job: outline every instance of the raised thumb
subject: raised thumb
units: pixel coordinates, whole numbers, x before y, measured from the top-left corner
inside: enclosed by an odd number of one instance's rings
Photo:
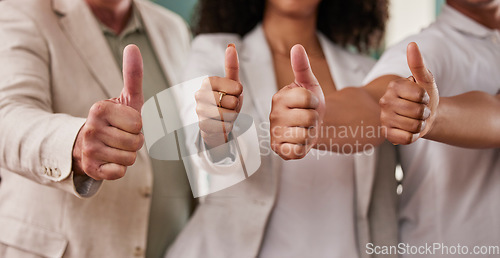
[[[308,89],[312,87],[319,87],[318,81],[312,71],[307,54],[303,46],[299,44],[297,44],[292,47],[291,52],[291,64],[292,68],[295,78],[295,83],[299,85]]]
[[[239,65],[238,54],[234,44],[229,44],[226,50],[225,55],[225,77],[232,80],[239,82],[240,82],[239,75]]]
[[[413,76],[417,83],[423,83],[425,84],[433,82],[433,76],[426,67],[424,63],[423,59],[417,44],[414,42],[410,42],[407,47],[407,62],[410,70]]]
[[[121,104],[129,106],[135,109],[140,112],[144,101],[142,84],[143,74],[143,63],[141,54],[139,49],[136,45],[130,44],[125,47],[123,55],[123,77],[124,85],[123,89],[121,93],[120,100]]]

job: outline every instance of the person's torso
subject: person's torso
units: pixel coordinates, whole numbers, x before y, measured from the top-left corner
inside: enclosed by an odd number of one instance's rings
[[[99,192],[91,198],[82,199],[55,189],[35,183],[7,170],[0,170],[2,181],[0,189],[0,219],[3,225],[10,225],[11,236],[22,233],[22,238],[1,239],[15,247],[24,250],[32,250],[34,254],[42,256],[61,252],[66,257],[132,257],[145,255],[146,241],[153,183],[153,175],[148,155],[144,149],[139,152],[135,164],[128,168],[126,175],[122,179],[110,182],[104,182]],[[87,8],[76,10],[70,8],[77,6],[76,2],[53,0],[27,4],[26,10],[39,28],[40,37],[45,41],[50,60],[50,83],[52,109],[54,113],[63,113],[78,117],[87,117],[90,107],[96,102],[118,96],[123,86],[120,69],[115,61],[95,20]],[[171,61],[172,66],[187,48],[186,46],[177,46],[171,42],[159,43],[177,50]],[[69,7],[63,16],[55,10],[59,6]],[[141,8],[150,10],[151,6],[146,7],[141,3]],[[155,19],[163,16],[155,12]],[[178,39],[177,44],[188,44]],[[163,22],[168,23],[172,19],[166,18]]]
[[[319,162],[314,158],[296,161],[301,166],[295,166],[297,172],[302,172],[299,178],[291,174],[284,176],[284,169],[279,168],[284,165],[290,167],[292,163],[285,165],[269,146],[269,114],[273,97],[277,89],[271,56],[261,28],[259,26],[242,40],[237,35],[223,34],[201,36],[193,41],[193,50],[192,57],[187,68],[185,80],[190,79],[206,74],[210,76],[224,76],[223,64],[225,47],[230,43],[235,43],[239,52],[240,66],[240,76],[244,89],[244,100],[241,112],[253,117],[257,130],[261,152],[262,164],[258,171],[249,178],[238,184],[229,188],[207,196],[169,254],[170,257],[199,253],[187,249],[190,240],[195,241],[195,246],[199,245],[207,257],[221,257],[233,255],[244,257],[257,255],[262,241],[265,241],[261,255],[265,256],[265,248],[275,248],[283,253],[292,253],[297,250],[302,254],[308,254],[312,247],[307,248],[303,245],[289,246],[290,250],[284,250],[282,245],[267,245],[275,241],[266,238],[265,232],[273,229],[273,217],[283,217],[282,210],[299,209],[303,216],[307,213],[314,217],[304,221],[301,216],[289,217],[288,225],[300,225],[313,236],[309,240],[324,239],[313,244],[322,247],[325,255],[330,255],[329,251],[350,257],[357,256],[355,233],[354,180],[354,156],[344,157],[337,154],[328,154]],[[358,56],[349,61],[348,65],[342,61],[352,56],[334,46],[323,38],[323,47],[328,49],[325,55],[329,56],[333,77],[339,87],[360,85],[364,75],[372,64],[370,60]],[[296,188],[294,183],[303,179],[308,181],[302,200],[293,200],[294,196],[286,196],[293,203],[280,199],[274,200],[282,187]],[[304,241],[304,233],[298,228],[293,230],[287,232],[289,239],[295,243]],[[224,225],[221,225],[215,217],[216,213],[233,215],[224,217]],[[318,171],[300,171],[300,168],[310,167],[313,163]],[[313,208],[320,209],[322,204],[329,206],[320,210],[308,210],[314,202],[318,205]],[[273,203],[280,207],[278,213],[271,210]],[[216,228],[219,233],[214,236],[211,230]],[[227,240],[225,235],[239,236]],[[333,250],[332,246],[346,251]],[[210,56],[205,60],[199,56]],[[328,219],[332,216],[340,219]],[[315,225],[308,229],[307,225]],[[196,237],[189,236],[195,233]],[[322,228],[327,224],[331,226]],[[359,66],[353,64],[357,62]]]
[[[448,245],[466,245],[472,248],[475,245],[487,245],[498,244],[500,223],[498,216],[500,209],[498,198],[500,191],[500,149],[465,149],[423,139],[419,139],[415,144],[400,147],[401,159],[405,173],[401,203],[401,241],[409,244],[441,243]],[[439,22],[427,30],[438,36],[426,36],[420,39],[439,44],[445,42],[447,51],[443,53],[430,53],[433,57],[430,64],[440,71],[434,73],[441,96],[454,96],[470,91],[481,91],[491,94],[498,94],[500,87],[500,36],[498,32],[487,35],[472,35]],[[428,68],[433,72],[433,67]],[[419,39],[418,35],[414,38]]]

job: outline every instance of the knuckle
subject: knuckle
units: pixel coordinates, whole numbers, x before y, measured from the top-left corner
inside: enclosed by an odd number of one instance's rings
[[[135,152],[130,152],[132,153],[128,154],[124,161],[126,163],[123,165],[127,166],[131,166],[135,163],[137,155],[137,153]]]
[[[271,145],[270,143],[271,148],[275,153],[279,153],[280,146],[279,141],[278,143],[275,139],[274,141],[274,137],[271,137]]]
[[[84,135],[84,139],[88,140],[94,138],[95,135],[97,135],[97,129],[94,127],[90,125],[87,125],[84,132],[83,137]]]
[[[196,91],[194,95],[195,99],[197,102],[201,100],[203,96],[203,92],[201,90],[197,90],[199,91]]]
[[[425,109],[425,105],[418,105],[418,106],[415,110],[416,114],[415,112],[415,117],[419,119],[422,119],[424,114]]]
[[[236,81],[235,90],[236,95],[240,96],[238,95],[242,94],[243,90],[243,85],[241,83],[237,82]]]
[[[108,103],[107,103],[104,101],[100,101],[94,104],[93,104],[89,112],[90,115],[95,117],[99,117],[104,116],[107,112]]]
[[[142,147],[143,143],[143,137],[142,137],[139,135],[137,135],[137,136],[133,138],[130,144],[131,148],[137,151],[138,150]]]
[[[211,90],[212,87],[211,86],[212,81],[214,77],[208,77],[204,79],[203,79],[201,87],[202,89]]]
[[[142,121],[142,119],[138,118],[140,119],[135,119],[134,124],[133,122],[134,132],[139,132],[141,131],[143,126]]]
[[[143,146],[145,142],[145,138],[143,134],[140,134],[139,137],[139,142],[137,148],[138,146],[137,150],[140,150]]]
[[[389,83],[387,87],[387,91],[390,92],[395,92],[397,90],[398,86],[398,84],[399,84],[397,80],[393,81],[389,82]]]
[[[195,109],[197,114],[199,114],[197,115],[203,114],[204,108],[202,105],[198,104],[197,104]]]
[[[229,101],[228,106],[229,104],[228,108],[230,109],[234,109],[238,106],[239,102],[238,98],[234,97],[230,98],[229,97],[228,103]]]
[[[87,157],[88,161],[93,162],[93,158],[96,153],[97,153],[97,149],[95,146],[95,144],[91,144],[87,142],[83,144],[82,150],[82,154],[86,159]]]
[[[277,105],[277,104],[281,103],[283,93],[281,91],[277,92],[277,93],[273,95],[272,99],[272,103],[273,105]]]
[[[96,176],[96,174],[97,174],[95,170],[89,163],[90,162],[83,162],[82,166],[82,170],[86,172],[85,173],[89,175],[90,176]]]
[[[417,97],[419,101],[423,101],[424,97],[425,97],[426,91],[425,89],[421,87],[417,87],[416,90],[416,97]]]
[[[389,102],[388,97],[389,96],[385,95],[381,98],[380,97],[379,104],[382,108],[387,108],[389,106],[390,100]]]
[[[401,143],[406,145],[408,144],[411,144],[412,142],[413,135],[410,133],[405,133],[403,137],[403,142]]]
[[[273,123],[276,121],[277,121],[277,120],[279,116],[279,112],[278,112],[271,110],[269,117],[270,122]]]
[[[419,120],[413,120],[412,123],[411,127],[411,131],[414,133],[416,133],[420,132],[422,124],[423,123]]]
[[[295,159],[301,159],[305,157],[306,153],[306,147],[302,145],[300,146],[296,145],[295,150]]]

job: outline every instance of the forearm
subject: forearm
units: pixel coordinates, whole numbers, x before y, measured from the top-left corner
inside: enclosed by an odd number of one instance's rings
[[[389,82],[400,77],[392,75],[388,75],[379,78],[362,87],[349,87],[325,96],[326,100],[326,111],[321,132],[321,135],[315,148],[325,150],[343,153],[349,153],[362,151],[374,147],[378,146],[384,142],[385,138],[381,127],[380,116],[380,108],[378,101],[382,97]]]
[[[72,157],[72,149],[75,138],[85,119],[73,117],[62,114],[54,114],[52,110],[51,90],[50,85],[49,51],[45,41],[37,29],[35,23],[7,3],[2,2],[2,11],[0,15],[0,39],[5,39],[0,47],[0,166],[9,171],[25,177],[35,182],[60,189],[77,195],[71,171]]]
[[[440,98],[437,116],[432,129],[424,138],[456,146],[468,148],[496,148],[500,147],[500,95],[491,95],[484,92],[472,91],[457,96]]]
[[[0,141],[1,165],[10,170],[41,183],[47,183],[51,181],[60,181],[65,179],[71,171],[72,146],[79,129],[85,120],[80,118],[76,118],[61,114],[52,114],[26,105],[13,103],[4,106],[5,99],[0,99],[0,114],[2,118]]]

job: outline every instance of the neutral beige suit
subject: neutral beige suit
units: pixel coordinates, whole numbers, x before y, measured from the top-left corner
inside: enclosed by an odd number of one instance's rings
[[[96,182],[87,190],[76,192],[71,169],[73,143],[93,103],[119,95],[123,85],[120,71],[102,34],[97,22],[83,0],[14,0],[0,2],[0,241],[0,257],[126,257],[143,256],[146,243],[151,191],[153,175],[149,159],[144,149],[140,151],[135,165],[129,168],[125,177],[119,180],[100,183]],[[185,24],[178,16],[149,2],[136,0],[135,5],[141,14],[147,33],[170,85],[177,83],[179,71],[189,48],[190,36]]]

